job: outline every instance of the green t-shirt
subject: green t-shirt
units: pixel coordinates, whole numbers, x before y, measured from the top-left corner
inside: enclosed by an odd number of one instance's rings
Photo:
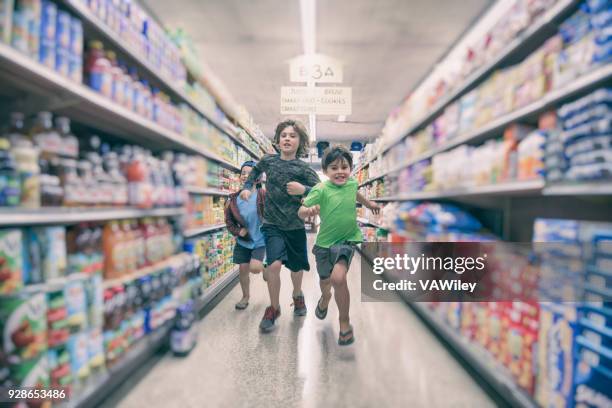
[[[328,180],[318,184],[312,189],[304,201],[303,206],[308,207],[316,205],[320,205],[320,215],[321,221],[320,230],[317,236],[316,245],[325,248],[347,241],[352,242],[362,242],[362,235],[356,220],[356,197],[358,189],[358,183],[354,178],[350,178],[343,186],[337,186]]]

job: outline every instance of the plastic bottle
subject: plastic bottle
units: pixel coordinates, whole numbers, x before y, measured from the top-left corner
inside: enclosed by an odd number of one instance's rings
[[[21,185],[21,197],[20,201],[22,207],[31,208],[39,208],[41,203],[40,198],[40,169],[38,161],[39,154],[37,149],[33,145],[30,140],[24,138],[16,140],[12,145],[12,153],[15,159],[17,170],[19,174]]]
[[[53,127],[52,114],[49,112],[40,112],[37,116],[35,123],[30,132],[30,134],[36,146],[40,151],[42,157],[49,158],[57,157],[62,147],[62,141],[59,134]]]
[[[19,174],[17,170],[17,166],[13,155],[10,149],[11,145],[7,138],[0,138],[0,207],[14,207],[19,206],[21,194],[21,186]]]
[[[122,105],[125,103],[125,89],[123,76],[123,72],[119,66],[117,60],[115,52],[111,51],[107,51],[106,54],[107,59],[111,62],[112,88],[112,99],[116,102]]]
[[[127,67],[121,62],[119,62],[119,66],[122,72],[122,81],[121,81],[123,88],[123,106],[132,111],[134,110],[134,106],[133,99],[134,95],[133,82],[131,77],[128,72]]]
[[[55,123],[55,127],[58,132],[61,139],[61,145],[60,154],[65,157],[75,158],[78,157],[79,149],[79,142],[77,137],[71,133],[71,122],[69,118],[65,117],[57,117]]]
[[[136,206],[140,208],[152,208],[152,185],[151,185],[149,169],[146,162],[146,158],[141,148],[134,148],[134,152],[127,170],[128,188],[130,205]]]
[[[124,246],[124,240],[123,233],[119,225],[118,221],[111,221],[105,225],[103,233],[104,269],[104,275],[105,279],[114,279],[123,275],[125,271]]]
[[[64,191],[61,184],[57,168],[58,159],[48,159],[40,158],[39,163],[41,173],[40,178],[41,202],[41,206],[61,206],[64,198]]]
[[[130,220],[123,220],[121,223],[121,228],[123,235],[124,261],[125,269],[126,273],[133,273],[137,268],[137,246],[136,237],[131,228]]]
[[[130,226],[134,239],[134,243],[136,262],[136,268],[140,269],[146,266],[146,256],[145,243],[143,233],[136,220],[130,220]]]
[[[99,41],[91,41],[89,44],[89,49],[86,61],[85,72],[88,78],[88,85],[96,91],[110,98],[112,97],[112,85],[113,81],[112,66],[109,60],[104,55],[104,51],[103,44]]]
[[[141,80],[142,94],[142,99],[143,110],[141,114],[148,119],[152,119],[152,92],[147,80]]]
[[[132,97],[133,111],[141,115],[144,110],[143,103],[143,92],[142,85],[140,81],[135,68],[130,68],[129,73],[132,80]]]
[[[100,201],[101,192],[99,188],[96,180],[93,175],[93,166],[91,162],[87,160],[80,160],[77,165],[80,181],[79,189],[77,195],[81,204],[94,205],[99,203]]]

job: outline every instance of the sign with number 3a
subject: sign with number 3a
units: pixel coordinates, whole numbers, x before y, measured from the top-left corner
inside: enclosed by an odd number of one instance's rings
[[[291,82],[340,83],[343,81],[342,64],[336,59],[319,54],[313,55],[304,55],[297,57],[290,61],[290,78]]]

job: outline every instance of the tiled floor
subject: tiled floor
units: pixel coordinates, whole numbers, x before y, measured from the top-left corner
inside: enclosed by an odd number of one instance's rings
[[[332,300],[326,321],[318,321],[312,312],[319,297],[318,281],[314,270],[306,274],[303,285],[309,313],[306,318],[293,318],[291,306],[291,286],[288,269],[282,271],[281,309],[282,313],[275,331],[270,334],[259,334],[258,325],[268,301],[266,287],[260,276],[252,277],[251,302],[246,311],[235,311],[234,305],[242,295],[238,285],[200,323],[200,335],[198,347],[187,358],[176,358],[168,354],[144,370],[150,370],[138,384],[126,383],[106,405],[126,408],[157,407],[382,407],[483,407],[494,406],[493,402],[403,302],[383,303],[360,302],[360,259],[356,254],[349,275],[349,282],[352,298],[351,315],[356,337],[355,345],[338,347],[337,309]]]

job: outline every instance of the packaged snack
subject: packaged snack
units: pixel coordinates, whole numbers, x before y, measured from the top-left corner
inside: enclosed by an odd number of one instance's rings
[[[41,41],[45,41],[45,40],[49,43],[55,44],[56,39],[56,35],[57,17],[58,12],[56,4],[52,2],[47,0],[43,0],[42,4],[41,25]]]
[[[81,383],[90,375],[89,358],[89,343],[87,333],[79,333],[71,335],[67,345],[70,354],[71,366],[74,382],[76,384]]]
[[[72,383],[72,378],[70,354],[65,346],[59,346],[48,351],[47,354],[49,366],[51,387],[56,388],[68,388]]]
[[[22,273],[24,266],[23,235],[21,230],[17,229],[0,229],[0,294],[9,294],[17,292],[23,285],[23,278]]]
[[[17,364],[36,357],[47,349],[46,304],[45,295],[40,293],[36,294],[29,294],[25,293],[19,296],[5,297],[0,298],[0,332],[2,336],[2,351],[10,364]]]
[[[42,258],[41,263],[44,280],[48,281],[66,276],[67,260],[65,227],[57,226],[53,227],[46,227],[34,228],[33,231],[40,245]]]
[[[90,370],[94,373],[98,371],[103,370],[105,366],[104,345],[104,341],[101,328],[94,328],[89,330],[88,335],[89,342],[88,343],[88,350],[89,364]]]
[[[17,388],[23,388],[28,387],[44,389],[45,388],[49,388],[50,382],[48,358],[45,352],[38,358],[28,360],[10,367],[10,386]]]
[[[64,296],[66,304],[67,318],[68,324],[72,331],[76,331],[83,330],[87,324],[87,305],[84,282],[84,279],[72,279],[64,286]]]
[[[83,50],[83,29],[82,24],[80,20],[76,18],[70,18],[70,24],[69,45],[68,47],[71,57],[77,57],[82,60]]]
[[[53,348],[64,344],[68,341],[70,334],[70,330],[68,325],[66,304],[64,296],[64,292],[62,289],[53,291],[47,293],[47,324],[48,332],[47,339],[49,347]]]
[[[14,0],[0,0],[0,42],[8,44],[11,42],[11,38],[12,24],[13,14]]]
[[[69,51],[70,47],[70,32],[71,18],[68,13],[60,10],[57,14],[56,36],[55,38],[58,49]]]

